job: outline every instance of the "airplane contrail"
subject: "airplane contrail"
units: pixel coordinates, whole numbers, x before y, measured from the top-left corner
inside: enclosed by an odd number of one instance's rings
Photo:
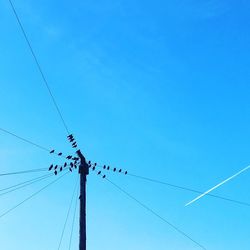
[[[215,186],[205,192],[189,202],[184,205],[187,206],[193,203],[209,193],[222,185],[236,177],[250,168],[250,165],[249,165],[232,176],[221,182]]]

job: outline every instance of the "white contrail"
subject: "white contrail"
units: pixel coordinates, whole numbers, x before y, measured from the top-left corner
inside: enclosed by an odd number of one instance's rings
[[[223,181],[210,189],[205,192],[197,197],[186,204],[184,205],[187,206],[193,203],[209,193],[219,187],[232,179],[236,177],[242,173],[250,168],[250,165],[245,168],[241,170],[232,176]]]

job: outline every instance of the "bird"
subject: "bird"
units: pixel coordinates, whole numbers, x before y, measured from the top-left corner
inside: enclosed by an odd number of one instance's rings
[[[54,170],[56,170],[58,166],[59,165],[55,165]]]
[[[97,166],[97,163],[94,163],[94,166]]]
[[[95,168],[95,167],[93,167],[92,169],[94,172]]]
[[[77,148],[77,145],[74,145],[73,148]]]
[[[91,161],[88,161],[88,164],[91,164]]]
[[[64,170],[62,169],[64,168],[60,167],[60,171]]]
[[[73,141],[76,139],[72,138],[68,140],[71,142],[75,142]]]
[[[98,174],[99,176],[101,173],[101,171],[99,171]]]
[[[122,169],[120,169],[119,172],[120,174],[122,171]]]
[[[54,171],[54,174],[57,175],[57,171]]]
[[[53,167],[53,164],[51,164],[50,168],[49,166],[49,171],[51,171]]]
[[[103,169],[106,169],[106,165],[105,166],[104,164]]]
[[[72,146],[76,145],[77,142],[76,141],[72,143]]]
[[[64,167],[68,166],[67,165],[66,161],[64,164]]]
[[[70,161],[70,166],[73,167],[73,163],[71,162]]]
[[[127,175],[127,173],[129,172],[125,171],[125,175]]]
[[[70,172],[72,172],[72,168],[69,168]]]
[[[58,152],[58,156],[61,156],[62,155],[61,151],[59,154]]]
[[[50,151],[51,154],[55,152],[55,150],[54,149]]]
[[[108,170],[111,168],[108,166],[107,169]]]
[[[70,155],[69,155],[65,158],[70,159],[73,157]]]
[[[73,136],[73,134],[71,134],[66,137],[68,138],[72,138]]]
[[[107,177],[105,176],[107,175],[103,175],[103,178]]]
[[[113,170],[115,173],[116,169],[116,168],[114,168]]]

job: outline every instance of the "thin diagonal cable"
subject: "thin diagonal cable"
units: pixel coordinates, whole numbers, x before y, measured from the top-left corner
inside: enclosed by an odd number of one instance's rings
[[[45,84],[48,91],[50,95],[54,105],[64,126],[68,134],[70,134],[69,130],[64,119],[57,103],[54,96],[53,95],[47,80],[40,64],[35,53],[33,48],[29,39],[22,23],[19,17],[15,7],[12,1],[10,0],[8,0],[10,4],[12,10],[19,25],[21,29],[23,35],[28,46],[35,61],[37,67]]]
[[[126,191],[116,184],[110,180],[106,178],[106,180],[110,183],[120,191],[126,195],[128,197],[133,200],[142,207],[160,219],[174,229],[180,234],[182,235],[194,243],[202,249],[206,250],[206,248],[202,245],[187,234],[176,226],[171,223],[157,213],[153,210],[141,202]]]
[[[75,219],[76,215],[77,205],[79,198],[78,200],[78,196],[76,196],[75,205],[74,211],[72,224],[70,237],[69,246],[69,250],[71,249],[72,238],[74,229]]]
[[[127,175],[133,177],[148,181],[155,183],[164,185],[179,189],[187,191],[197,193],[202,194],[205,193],[194,189],[193,189],[186,187],[181,186],[158,180],[142,176],[131,174],[128,173]],[[245,202],[236,200],[229,198],[224,197],[217,195],[209,194],[205,194],[208,196],[223,200],[230,202],[236,203],[237,204],[246,206],[250,207],[250,203]]]
[[[1,172],[0,177],[3,176],[8,176],[12,175],[25,174],[39,172],[47,171],[49,169],[45,168],[41,168],[39,169],[33,169],[20,171],[14,172],[2,173]]]
[[[0,219],[8,214],[12,211],[19,207],[20,206],[24,203],[31,199],[38,194],[56,182],[70,172],[66,172],[66,173],[62,175],[55,180],[51,182],[31,195],[29,196],[21,202],[17,204],[13,207],[9,209],[0,215]]]
[[[0,130],[19,139],[34,146],[39,148],[48,152],[50,152],[50,150],[40,145],[29,140],[15,134],[5,129],[1,128],[0,129]]]
[[[76,178],[76,182],[74,187],[72,196],[70,202],[66,217],[65,221],[61,235],[58,247],[58,250],[60,249],[61,245],[65,230],[69,216],[71,209],[73,201],[73,199],[75,195],[78,182],[78,175]]]
[[[7,194],[23,188],[33,184],[41,181],[50,177],[55,174],[46,174],[48,175],[41,176],[32,180],[33,181],[26,181],[25,184],[17,184],[11,187],[6,188],[2,190],[0,190],[0,192],[7,189],[11,189],[2,193],[0,193],[0,196],[3,196]],[[16,188],[13,188],[14,187]]]

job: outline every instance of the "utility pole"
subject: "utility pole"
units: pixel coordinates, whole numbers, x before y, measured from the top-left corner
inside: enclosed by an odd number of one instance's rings
[[[78,151],[76,152],[80,159],[79,173],[80,175],[80,198],[79,196],[80,202],[80,212],[79,227],[80,225],[79,234],[79,250],[86,250],[86,186],[87,176],[89,173],[89,168],[85,158],[79,149]]]

